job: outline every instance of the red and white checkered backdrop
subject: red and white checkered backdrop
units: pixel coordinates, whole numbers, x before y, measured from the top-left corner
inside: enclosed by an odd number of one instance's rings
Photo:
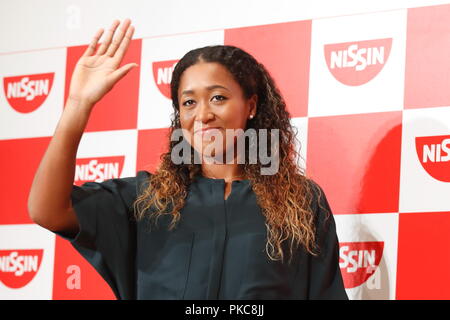
[[[169,118],[172,112],[169,85],[174,64],[189,50],[207,45],[222,44],[239,46],[253,55],[268,68],[285,98],[293,123],[299,130],[300,150],[307,173],[324,188],[334,214],[340,245],[340,265],[347,292],[351,299],[450,299],[450,5],[440,5],[223,29],[158,37],[136,38],[132,42],[122,64],[137,62],[140,67],[132,70],[95,107],[78,150],[75,184],[135,175],[138,170],[154,171],[160,154],[166,149]],[[0,54],[1,79],[0,102],[0,299],[114,299],[112,291],[90,265],[63,239],[32,223],[27,213],[27,199],[32,180],[62,113],[73,68],[89,41],[85,45]]]

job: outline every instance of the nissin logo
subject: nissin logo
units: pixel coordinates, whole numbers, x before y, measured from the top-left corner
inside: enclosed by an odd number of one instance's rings
[[[429,175],[437,180],[444,182],[450,182],[450,135],[442,135],[438,136],[415,137],[416,150],[419,160],[423,168]]]
[[[10,106],[19,113],[29,113],[34,111],[40,107],[43,104],[50,92],[52,87],[54,77],[54,73],[42,73],[44,74],[25,75],[10,77],[4,77],[3,82],[4,94]]]
[[[105,180],[116,178],[120,178],[123,168],[125,156],[112,156],[110,157],[105,157],[85,158],[76,160],[76,166],[75,171],[74,184],[81,185],[86,182],[101,182]]]
[[[357,287],[366,282],[369,277],[373,275],[381,260],[384,248],[384,242],[376,241],[372,241],[370,242],[350,242],[340,243],[339,257],[340,256],[339,264],[344,283],[345,288],[349,289]]]
[[[21,288],[27,285],[36,275],[41,265],[43,254],[43,249],[31,249],[29,250],[0,250],[0,281],[6,286],[13,289]]]
[[[152,66],[153,70],[153,75],[155,83],[159,90],[166,98],[171,99],[170,87],[170,83],[172,78],[172,72],[176,65],[179,60],[169,60],[166,61],[153,62]]]
[[[325,59],[329,70],[334,77],[340,82],[346,85],[353,86],[363,85],[373,79],[382,69],[388,59],[391,50],[392,42],[392,38],[387,38],[383,39],[369,40],[363,41],[332,44],[328,44],[324,46]]]

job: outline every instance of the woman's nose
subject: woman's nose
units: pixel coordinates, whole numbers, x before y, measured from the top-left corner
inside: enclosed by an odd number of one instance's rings
[[[200,102],[198,106],[196,115],[196,119],[197,121],[206,122],[212,119],[213,115],[209,105],[207,102]]]

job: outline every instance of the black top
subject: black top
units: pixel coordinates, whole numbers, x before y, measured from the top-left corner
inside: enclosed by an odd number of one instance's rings
[[[270,260],[265,250],[267,237],[264,217],[258,204],[249,180],[233,181],[230,195],[224,200],[224,180],[200,176],[191,184],[187,199],[177,226],[172,232],[167,227],[172,217],[165,215],[158,219],[158,227],[150,226],[147,219],[136,222],[133,218],[133,202],[137,196],[138,188],[144,187],[151,173],[140,170],[135,177],[112,179],[100,183],[88,182],[79,187],[74,185],[71,198],[80,226],[79,233],[73,238],[60,232],[55,233],[71,242],[74,248],[95,268],[111,287],[118,299],[347,299],[339,266],[339,250],[333,215],[325,220],[326,212],[318,207],[317,192],[323,190],[314,182],[315,197],[313,204],[316,220],[318,242],[322,253],[317,257],[310,255],[302,248],[298,249],[291,264]],[[320,202],[331,213],[328,203],[323,193]]]

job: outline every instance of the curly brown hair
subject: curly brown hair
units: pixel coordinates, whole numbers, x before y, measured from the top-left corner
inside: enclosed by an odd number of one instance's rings
[[[136,218],[141,219],[147,215],[157,218],[163,215],[173,215],[168,230],[173,229],[180,218],[180,211],[183,207],[189,190],[189,186],[201,171],[201,164],[195,164],[193,160],[188,163],[176,164],[171,161],[172,148],[179,142],[170,140],[173,131],[181,128],[178,95],[180,77],[187,68],[199,62],[215,62],[224,65],[241,87],[247,99],[256,93],[258,97],[257,113],[247,124],[247,129],[279,129],[279,165],[278,172],[272,175],[260,175],[261,164],[258,158],[256,165],[246,162],[241,165],[245,174],[250,181],[258,203],[266,219],[267,238],[266,251],[270,259],[283,261],[285,256],[284,243],[289,245],[290,261],[297,246],[302,245],[311,255],[317,255],[316,249],[315,218],[311,208],[313,193],[310,180],[297,162],[301,158],[295,147],[296,129],[290,123],[290,115],[287,110],[285,102],[273,79],[264,66],[248,53],[238,47],[227,45],[214,45],[192,50],[185,54],[174,68],[171,83],[171,94],[174,111],[169,132],[169,151],[160,155],[161,162],[155,173],[150,176],[147,187],[139,194],[134,204]],[[157,210],[152,210],[146,211],[151,207]],[[195,152],[191,152],[192,158]]]

